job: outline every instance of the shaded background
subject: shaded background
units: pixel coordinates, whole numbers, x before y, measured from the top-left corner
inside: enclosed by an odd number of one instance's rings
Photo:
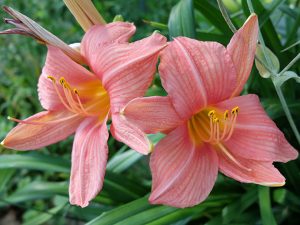
[[[110,157],[103,190],[89,207],[82,209],[68,204],[68,183],[72,137],[67,140],[35,152],[20,153],[12,150],[0,149],[0,224],[82,224],[102,215],[101,219],[91,224],[148,224],[217,224],[300,224],[300,177],[299,160],[284,164],[276,165],[287,178],[287,185],[282,188],[266,188],[248,184],[242,184],[220,175],[217,183],[208,200],[196,207],[182,210],[163,206],[150,206],[145,196],[151,190],[151,178],[148,165],[148,157],[143,157],[110,137],[109,141]],[[15,124],[5,118],[9,116],[23,119],[41,110],[36,89],[38,78],[45,58],[46,47],[27,37],[2,35],[0,41],[0,139],[4,138],[6,134]],[[282,50],[299,40],[300,10],[298,1],[252,1],[259,16],[261,29],[268,47],[278,56],[282,69],[299,51],[299,44],[282,53]],[[134,22],[137,28],[133,41],[147,36],[157,29],[169,37],[168,20],[172,8],[179,0],[104,0],[93,2],[107,21],[112,21],[115,15],[120,14],[128,21]],[[84,33],[61,0],[42,1],[36,0],[16,1],[0,0],[0,5],[8,5],[30,17],[63,40],[68,43],[79,42]],[[212,40],[227,44],[232,34],[220,14],[215,1],[194,0],[194,15],[195,37],[200,40]],[[260,96],[263,104],[268,113],[285,134],[289,141],[295,148],[300,149],[286,119],[271,81],[260,77],[254,68],[243,93],[255,93]],[[290,80],[283,87],[289,106],[298,127],[300,123],[300,89],[294,81]],[[225,1],[236,26],[241,26],[249,14],[245,1]],[[157,77],[148,94],[164,94]],[[183,13],[174,16],[183,18],[179,26],[185,27],[192,15]],[[151,26],[142,20],[155,21],[162,24]],[[11,27],[0,22],[0,31]],[[299,63],[291,68],[299,74]],[[155,142],[162,136],[156,135],[151,137]],[[2,10],[0,17],[9,17]],[[171,36],[177,36],[175,31]]]

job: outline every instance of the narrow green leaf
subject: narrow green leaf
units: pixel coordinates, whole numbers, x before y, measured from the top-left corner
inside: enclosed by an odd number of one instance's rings
[[[44,224],[51,219],[59,212],[65,207],[68,202],[67,200],[66,200],[59,205],[51,209],[46,212],[42,213],[41,212],[37,212],[37,215],[33,217],[32,218],[25,221],[22,225],[37,225]]]
[[[43,199],[52,197],[59,194],[59,195],[63,195],[67,196],[68,194],[68,184],[65,182],[44,182],[46,181],[40,182],[36,181],[29,184],[24,187],[20,188],[9,196],[5,198],[4,197],[4,202],[0,202],[0,206],[5,205],[9,203],[12,204],[22,202],[30,201],[39,199]]]
[[[129,150],[119,154],[115,154],[115,156],[110,159],[107,165],[107,170],[109,170],[115,173],[120,173],[126,170],[127,169],[140,159],[141,159],[143,155],[140,154],[133,150]]]
[[[104,213],[98,217],[86,224],[89,225],[109,225],[114,224],[130,216],[134,215],[138,212],[143,211],[147,209],[155,207],[148,203],[148,196],[141,198],[132,202],[123,205],[108,212]]]
[[[145,224],[158,225],[168,225],[180,220],[186,219],[192,216],[199,216],[205,209],[210,208],[223,207],[227,203],[231,201],[236,198],[236,195],[232,196],[229,194],[224,195],[212,195],[204,202],[196,206],[191,208],[181,209],[165,206],[150,205],[148,202],[148,196],[144,197],[121,206],[110,211],[104,213],[98,217],[88,223],[87,225],[108,225],[112,224],[125,225],[141,225]]]
[[[172,38],[179,36],[184,36],[192,38],[196,38],[195,25],[193,2],[192,0],[180,0],[172,9],[169,18],[168,24],[169,32],[169,36]]]
[[[195,7],[196,9],[202,13],[204,17],[206,17],[209,21],[211,23],[226,36],[230,37],[232,34],[231,30],[230,29],[224,19],[218,7],[214,5],[213,5],[212,1],[206,0],[196,0],[194,1]]]
[[[257,191],[256,187],[251,189],[243,195],[238,200],[231,204],[225,207],[222,211],[223,223],[228,224],[229,224],[245,210],[257,201]]]
[[[14,168],[31,169],[46,171],[56,172],[60,172],[69,173],[70,167],[70,162],[61,158],[48,155],[41,154],[41,153],[34,152],[32,153],[26,153],[10,155],[1,155],[0,158],[0,169]]]
[[[270,187],[260,186],[258,187],[259,205],[260,209],[260,213],[262,220],[262,224],[265,225],[277,225],[276,221],[273,214],[271,205],[270,196]]]
[[[165,24],[153,21],[143,20],[144,23],[148,24],[154,28],[162,30],[168,30],[168,26]]]
[[[224,35],[220,34],[217,34],[209,32],[207,32],[197,31],[197,39],[203,41],[215,41],[220,43],[224,45],[227,45],[228,43],[228,37],[227,39]]]
[[[7,183],[8,183],[15,172],[15,170],[13,169],[1,169],[0,172],[0,196],[2,191],[3,192],[7,187]]]

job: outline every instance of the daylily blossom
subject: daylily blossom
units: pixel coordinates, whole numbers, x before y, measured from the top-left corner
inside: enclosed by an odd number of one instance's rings
[[[135,27],[132,23],[116,22],[105,25],[95,25],[84,36],[80,46],[80,50],[91,71],[76,63],[57,47],[48,45],[48,52],[44,68],[39,79],[38,88],[39,97],[41,104],[46,111],[38,113],[24,120],[9,118],[20,123],[12,129],[2,143],[5,147],[20,150],[28,150],[37,149],[61,141],[76,132],[72,152],[72,164],[69,193],[71,203],[84,207],[88,205],[89,201],[95,197],[101,189],[103,183],[108,152],[107,142],[108,136],[107,121],[111,119],[111,133],[118,140],[122,141],[142,154],[150,153],[152,147],[144,133],[128,122],[119,113],[120,109],[124,107],[127,102],[139,96],[143,96],[151,82],[156,69],[156,64],[160,50],[166,46],[166,38],[156,32],[149,37],[129,44],[128,39],[135,33]]]
[[[206,199],[212,189],[217,177],[218,171],[238,181],[248,183],[254,183],[267,186],[280,186],[285,184],[285,179],[273,165],[273,161],[286,162],[296,158],[298,153],[287,141],[282,133],[264,111],[257,96],[252,94],[242,96],[238,96],[250,74],[254,58],[258,32],[258,23],[257,16],[253,14],[233,36],[227,48],[216,42],[203,42],[183,37],[175,38],[161,54],[159,69],[163,86],[168,93],[168,97],[156,97],[138,98],[131,101],[122,112],[128,121],[134,122],[143,130],[148,133],[163,132],[167,134],[155,147],[150,162],[153,180],[152,191],[149,199],[152,204],[164,204],[176,207],[188,207],[199,203]]]

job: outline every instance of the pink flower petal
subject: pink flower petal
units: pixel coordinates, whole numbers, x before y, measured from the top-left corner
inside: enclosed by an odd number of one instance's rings
[[[201,42],[196,40],[180,37],[182,38],[177,38],[161,53],[161,61],[159,69],[162,80],[162,84],[170,96],[176,110],[182,118],[190,118],[190,117],[208,104],[212,104],[227,99],[232,93],[236,84],[236,73],[230,56],[226,51],[225,47],[215,42]]]
[[[94,118],[88,118],[83,121],[76,131],[72,153],[72,163],[69,192],[70,198],[70,203],[84,207],[86,207],[89,203],[100,191],[102,189],[107,161],[108,153],[107,141],[109,136],[106,124],[106,118],[101,125],[96,117]]]
[[[266,186],[281,186],[285,184],[285,179],[280,173],[272,164],[272,162],[264,161],[259,161],[247,159],[242,158],[235,156],[235,159],[241,164],[247,168],[252,170],[248,170],[242,169],[226,157],[219,152],[219,168],[221,172],[227,176],[232,178],[238,181],[246,183],[254,183]]]
[[[111,109],[112,113],[118,112],[131,100],[136,97],[143,96],[151,82],[155,73],[158,56],[160,50],[166,46],[166,38],[156,32],[152,36],[130,44],[111,44],[104,46],[98,53],[95,59],[98,65],[95,71],[96,75],[102,78],[103,85],[108,92],[110,96]]]
[[[124,143],[133,149],[142,154],[147,154],[152,151],[153,146],[152,144],[147,137],[144,132],[143,132],[137,127],[133,124],[127,121],[125,117],[123,115],[115,114],[112,117],[112,124],[110,129],[111,133],[115,139]]]
[[[189,135],[185,124],[170,133],[157,144],[151,157],[150,165],[153,179],[152,190],[149,200],[152,204],[163,204],[180,208],[193,206],[205,200],[211,191],[216,180],[218,171],[218,159],[215,151],[212,151],[208,145],[197,147],[193,145],[188,136]]]
[[[52,81],[47,76],[51,76],[58,80],[55,82],[59,84],[59,78],[64,77],[69,84],[74,87],[77,87],[85,83],[93,81],[97,78],[95,76],[82,66],[73,61],[59,49],[52,46],[48,46],[48,52],[46,60],[45,65],[39,80],[38,87],[39,98],[42,105],[44,109],[51,110],[58,110],[64,108],[53,86]],[[63,93],[61,89],[61,93]]]
[[[5,147],[17,150],[31,150],[40,148],[57,142],[62,140],[66,138],[70,135],[75,131],[77,127],[83,119],[79,116],[71,113],[67,111],[63,111],[55,112],[45,111],[36,114],[24,120],[24,123],[19,124],[9,132],[3,142],[3,144]]]
[[[169,98],[170,97],[148,97],[144,98],[137,98],[129,102],[126,106],[124,111],[124,115],[129,122],[133,123],[146,133],[152,133],[163,132],[167,130],[170,130],[176,127],[182,122],[174,108]]]
[[[82,54],[84,55],[88,62],[90,67],[94,70],[98,67],[98,63],[95,57],[102,49],[103,45],[107,44],[111,44],[113,42],[121,43],[128,42],[129,38],[135,33],[136,28],[132,23],[122,22],[114,22],[104,25],[97,25],[93,26],[90,30],[88,30],[82,40],[81,49]]]
[[[278,161],[285,162],[297,158],[298,154],[296,150],[288,143],[282,132],[278,129],[276,125],[267,115],[261,105],[257,96],[255,95],[247,95],[233,98],[222,102],[215,106],[225,111],[227,109],[231,109],[236,106],[239,106],[240,110],[237,119],[237,123],[232,136],[225,144],[232,153],[238,156],[246,159],[250,159],[262,161]]]
[[[256,46],[258,35],[258,20],[256,15],[252,14],[247,20],[243,26],[235,33],[227,47],[227,49],[232,58],[234,64],[236,68],[237,74],[237,86],[232,96],[239,95],[243,88],[250,74],[252,67],[255,54]]]

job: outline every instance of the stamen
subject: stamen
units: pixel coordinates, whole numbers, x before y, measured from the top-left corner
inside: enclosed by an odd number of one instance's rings
[[[72,94],[69,88],[69,86],[65,81],[63,84],[63,90],[66,98],[70,106],[75,112],[80,113],[80,109],[77,105],[77,104],[74,99],[73,100]]]
[[[233,114],[238,114],[239,110],[239,107],[237,106],[233,108],[231,112]]]
[[[224,140],[225,141],[229,140],[231,137],[233,133],[236,122],[237,115],[236,113],[233,117],[232,121],[231,122],[230,129],[227,136]]]
[[[34,125],[45,125],[43,124],[45,123],[41,122],[27,121],[18,119],[8,116],[7,119],[11,121],[13,121],[19,123],[27,124]]]
[[[73,114],[73,115],[66,117],[62,117],[64,118],[50,121],[41,122],[35,121],[30,121],[22,120],[8,116],[7,118],[8,120],[23,124],[36,125],[44,125],[53,123],[64,122],[69,119],[74,118],[72,117],[76,117],[77,116]]]
[[[78,93],[77,89],[73,89],[73,91],[77,99],[78,105],[79,103],[80,109],[85,113],[83,114],[90,115],[92,115],[88,113],[83,106],[81,101],[79,97],[79,93]]]
[[[60,92],[57,87],[55,78],[53,76],[49,76],[47,77],[51,80],[56,93],[57,93],[57,94],[59,98],[62,103],[69,111],[74,112],[72,108],[70,108],[61,95]],[[60,82],[61,84],[61,80],[60,78]]]
[[[229,113],[227,109],[224,113],[224,116],[223,117],[225,121],[228,119],[229,115]]]
[[[228,151],[227,150],[223,145],[219,143],[218,146],[227,157],[229,159],[233,162],[239,167],[242,169],[246,170],[246,171],[250,172],[253,170],[244,166],[234,158],[234,156]]]
[[[49,79],[54,83],[56,83],[56,81],[54,77],[52,76],[47,76],[48,80]]]
[[[229,140],[231,137],[233,133],[236,122],[237,116],[239,111],[239,107],[237,106],[238,107],[234,107],[231,112],[232,115],[230,123],[231,124],[230,127],[230,131],[229,129],[228,134],[227,137],[223,140],[225,141]]]
[[[214,116],[215,114],[215,110],[210,110],[208,114],[208,115],[210,118]]]
[[[220,139],[220,127],[219,120],[217,117],[214,121],[216,129],[214,130],[216,130],[215,134],[216,132],[216,138],[215,136],[216,142],[217,143],[219,143]]]
[[[218,143],[223,140],[226,141],[232,136],[236,122],[236,120],[239,110],[239,106],[235,106],[231,111],[230,119],[228,121],[229,116],[229,112],[227,109],[223,114],[223,120],[220,120],[216,115],[216,111],[214,110],[210,110],[207,115],[210,119],[210,137],[208,140],[204,140],[204,141],[215,142],[213,143]],[[224,126],[222,130],[221,132],[221,127],[220,123],[223,122]]]

